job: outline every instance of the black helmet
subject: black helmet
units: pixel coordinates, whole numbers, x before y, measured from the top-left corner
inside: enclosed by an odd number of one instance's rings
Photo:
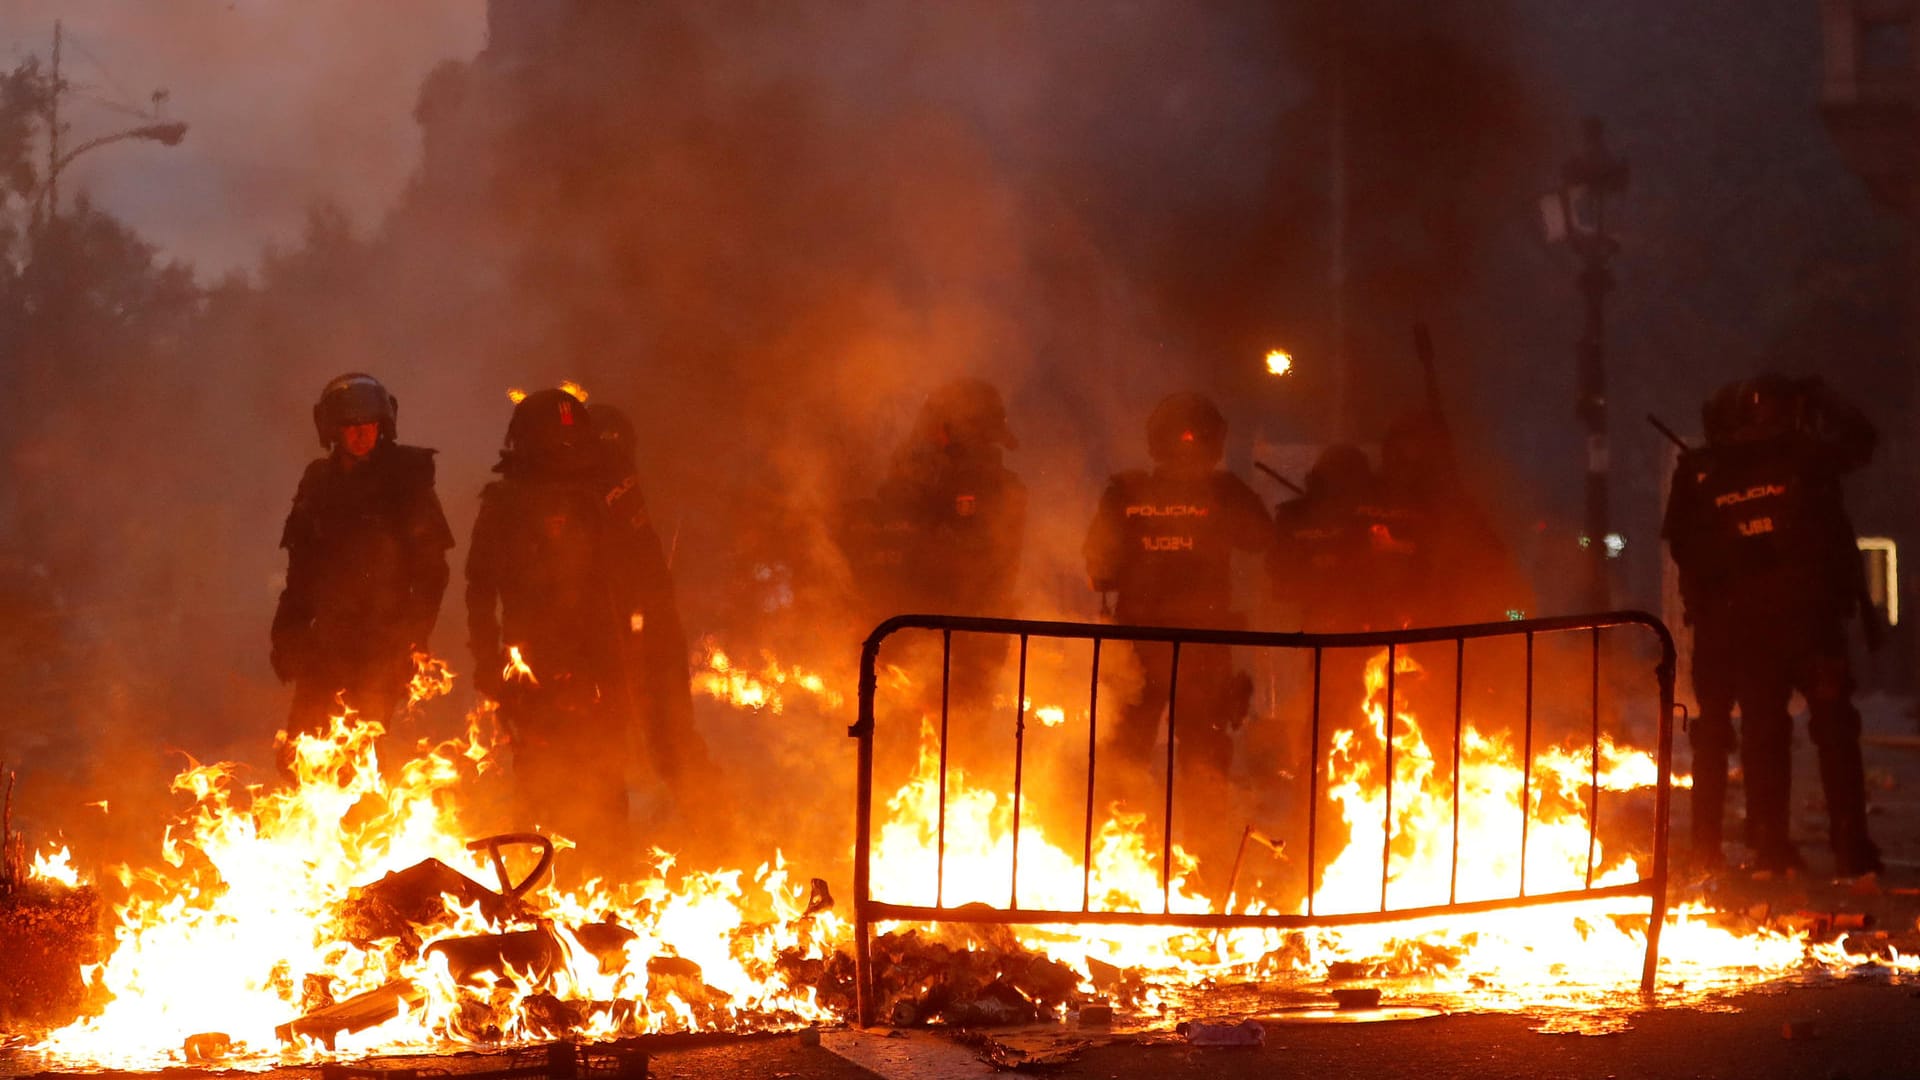
[[[330,450],[339,440],[341,429],[347,426],[371,422],[379,423],[381,441],[390,442],[396,438],[397,400],[376,378],[363,373],[349,373],[336,377],[327,383],[313,409],[313,417],[320,444]]]
[[[1334,444],[1325,448],[1307,474],[1306,485],[1309,494],[1317,496],[1329,496],[1350,494],[1364,489],[1374,478],[1372,465],[1365,451],[1353,444]]]
[[[1703,430],[1710,445],[1758,442],[1780,437],[1801,427],[1805,398],[1803,387],[1795,380],[1773,373],[1764,374],[1727,384],[1714,393],[1702,407]]]
[[[532,392],[516,404],[507,430],[506,449],[513,458],[539,469],[566,470],[594,463],[598,445],[590,412],[580,400],[565,390],[554,388]]]
[[[603,459],[614,464],[630,467],[634,464],[636,451],[635,447],[636,429],[630,417],[617,407],[605,403],[590,405],[593,433],[602,449]]]
[[[1218,408],[1206,397],[1196,393],[1184,392],[1170,395],[1157,405],[1147,421],[1147,435],[1150,454],[1156,462],[1211,467],[1219,462],[1224,454],[1226,423]]]
[[[938,387],[927,397],[916,423],[916,433],[924,440],[947,446],[976,447],[998,445],[1017,450],[1019,442],[1008,426],[1004,404],[999,391],[991,384],[981,379],[967,377],[953,380]]]

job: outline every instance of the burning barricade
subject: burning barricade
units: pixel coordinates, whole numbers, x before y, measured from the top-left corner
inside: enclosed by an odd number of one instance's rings
[[[485,715],[470,717],[466,733],[393,764],[381,761],[380,727],[341,716],[326,736],[299,742],[294,785],[270,789],[249,785],[232,767],[191,765],[174,782],[191,806],[168,830],[156,865],[112,874],[112,948],[84,972],[93,1011],[42,1040],[37,1051],[56,1063],[145,1067],[191,1059],[253,1066],[347,1055],[517,1046],[563,1038],[590,1044],[642,1034],[786,1029],[855,1017],[863,988],[878,1022],[976,1027],[1086,1016],[1171,1025],[1194,996],[1232,992],[1326,999],[1330,987],[1366,997],[1384,984],[1444,1008],[1592,1008],[1635,1003],[1650,929],[1661,927],[1661,992],[1698,994],[1859,959],[1839,939],[1810,956],[1807,930],[1681,905],[1655,916],[1637,882],[1641,853],[1614,850],[1589,824],[1597,792],[1612,792],[1615,819],[1644,823],[1623,801],[1657,792],[1657,761],[1622,744],[1517,746],[1505,733],[1461,722],[1457,750],[1428,744],[1405,685],[1417,675],[1381,649],[1367,664],[1366,685],[1330,697],[1311,783],[1322,828],[1286,842],[1237,820],[1201,822],[1241,842],[1237,872],[1198,886],[1203,871],[1145,812],[1053,784],[1079,814],[950,766],[936,717],[925,717],[905,776],[881,789],[866,866],[872,893],[901,901],[873,907],[866,972],[825,880],[796,878],[778,854],[754,870],[684,871],[662,850],[635,880],[561,885],[553,873],[571,841],[543,834],[474,835],[460,795],[495,768]],[[1089,745],[1089,712],[1068,709],[1045,674],[997,707],[1047,720],[1025,726],[1026,750]],[[1570,903],[1516,907],[1508,897],[1585,885],[1602,894]],[[1285,872],[1309,878],[1294,909],[1255,879]],[[788,668],[788,722],[824,696]],[[1432,910],[1451,890],[1474,910]],[[1371,917],[1384,889],[1403,911]]]

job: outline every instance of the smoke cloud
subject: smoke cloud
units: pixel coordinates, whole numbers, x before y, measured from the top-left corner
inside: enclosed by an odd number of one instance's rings
[[[1008,459],[1034,493],[1019,615],[1092,617],[1078,547],[1106,475],[1145,463],[1144,415],[1164,393],[1195,388],[1217,396],[1235,425],[1232,460],[1243,468],[1250,440],[1319,441],[1336,414],[1362,439],[1421,400],[1399,337],[1416,312],[1451,340],[1468,340],[1464,285],[1534,136],[1499,3],[1333,16],[1320,4],[1134,2],[1097,6],[1007,2],[965,5],[494,3],[484,49],[472,5],[265,7],[16,6],[3,29],[65,17],[78,35],[155,41],[122,79],[174,85],[173,108],[216,162],[211,181],[155,147],[73,179],[132,217],[144,198],[184,211],[148,238],[217,266],[242,247],[277,244],[246,278],[209,289],[160,367],[88,400],[75,422],[111,440],[72,439],[31,483],[35,491],[98,490],[74,509],[90,555],[61,584],[107,609],[99,633],[116,648],[114,703],[90,703],[97,745],[166,745],[262,762],[283,703],[264,666],[279,521],[314,440],[306,414],[322,382],[345,369],[374,371],[399,395],[401,440],[440,448],[440,494],[462,545],[508,418],[506,390],[574,380],[635,416],[652,516],[669,545],[689,629],[849,678],[859,636],[848,572],[833,541],[840,506],[870,492],[927,390],[962,373],[999,384],[1023,446]],[[777,769],[795,797],[844,807],[843,715],[751,721],[707,710],[739,769]],[[1331,316],[1328,206],[1338,161],[1349,220],[1345,328]],[[229,232],[322,199],[300,239]],[[457,585],[442,612],[435,650],[465,666]],[[1282,388],[1260,373],[1260,355],[1278,343],[1296,348],[1302,372]],[[405,140],[342,102],[364,100],[414,112]],[[823,835],[782,840],[823,854],[845,849],[839,816],[817,815]],[[1335,357],[1348,361],[1347,397],[1336,399]]]

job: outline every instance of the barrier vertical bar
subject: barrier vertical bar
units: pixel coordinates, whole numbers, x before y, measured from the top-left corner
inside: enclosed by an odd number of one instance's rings
[[[948,773],[948,746],[950,703],[950,677],[952,630],[942,630],[943,640],[941,714],[939,749],[938,814],[936,866],[936,907],[944,907],[944,867],[947,787]]]
[[[1518,896],[1524,898],[1526,894],[1526,872],[1528,839],[1530,822],[1531,782],[1534,688],[1534,633],[1530,631],[1525,634],[1525,691],[1523,769],[1523,786],[1520,803],[1521,819],[1521,844],[1519,862],[1519,887]]]
[[[1307,814],[1307,912],[1310,917],[1314,912],[1317,872],[1317,852],[1316,848],[1319,766],[1319,742],[1323,649],[1316,645],[1313,650],[1312,681],[1312,698],[1310,708],[1310,747],[1307,766],[1310,778]]]
[[[1179,669],[1181,642],[1177,639],[1172,642],[1172,658],[1169,679],[1167,714],[1167,734],[1165,808],[1162,862],[1163,913],[1170,913],[1170,866],[1173,826],[1173,818],[1177,696],[1177,681]]]
[[[1389,643],[1386,666],[1386,696],[1384,716],[1384,752],[1385,774],[1382,865],[1381,877],[1380,908],[1383,912],[1387,909],[1388,884],[1390,871],[1390,854],[1393,831],[1394,735],[1397,657],[1397,645]]]
[[[1585,887],[1591,888],[1592,884],[1597,844],[1600,740],[1599,685],[1600,648],[1600,630],[1596,626],[1591,633],[1591,690],[1590,707],[1591,723],[1590,740],[1591,770],[1589,794],[1589,841],[1585,882]]]
[[[1457,893],[1460,839],[1460,814],[1461,752],[1463,730],[1464,638],[1456,640],[1456,688],[1453,712],[1452,799],[1452,823],[1449,904],[1457,902]]]
[[[1016,756],[1013,793],[1010,896],[1009,907],[1017,910],[1019,906],[1017,896],[1022,803],[1024,724],[1027,707],[1026,686],[1029,636],[1023,632],[1020,636],[1019,669],[1015,706],[1016,712],[1015,745]]]
[[[1656,669],[1660,697],[1653,874],[1652,885],[1653,900],[1649,923],[1641,989],[1643,994],[1652,995],[1655,989],[1660,939],[1667,910],[1667,890],[1670,852],[1669,837],[1672,800],[1670,786],[1673,750],[1674,681],[1677,658],[1671,635],[1663,625],[1655,622],[1654,626],[1662,642],[1662,657]]]
[[[1100,658],[1103,639],[1096,637],[1092,641],[1092,655],[1089,698],[1088,768],[1087,772],[1085,828],[1083,842],[1083,888],[1082,913],[1090,910],[1091,844],[1095,799],[1095,773],[1097,742],[1097,708]]]
[[[873,749],[875,671],[879,642],[870,638],[863,647],[859,678],[856,722],[849,731],[857,740],[856,844],[854,858],[854,904],[855,1018],[861,1027],[872,1025],[874,1004],[872,989],[871,928],[865,905],[872,900],[870,867],[872,818],[871,803],[874,758]]]

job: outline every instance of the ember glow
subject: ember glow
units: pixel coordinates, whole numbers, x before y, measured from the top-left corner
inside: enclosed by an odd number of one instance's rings
[[[1265,359],[1265,367],[1269,374],[1276,376],[1287,376],[1293,371],[1293,358],[1289,352],[1278,349],[1274,349],[1267,352]]]
[[[830,687],[822,675],[796,666],[783,664],[770,654],[763,654],[761,665],[752,669],[741,666],[710,637],[702,641],[702,657],[693,677],[693,687],[696,692],[735,707],[752,711],[766,710],[776,714],[784,712],[791,700],[806,700],[825,712],[843,708],[845,696]]]

